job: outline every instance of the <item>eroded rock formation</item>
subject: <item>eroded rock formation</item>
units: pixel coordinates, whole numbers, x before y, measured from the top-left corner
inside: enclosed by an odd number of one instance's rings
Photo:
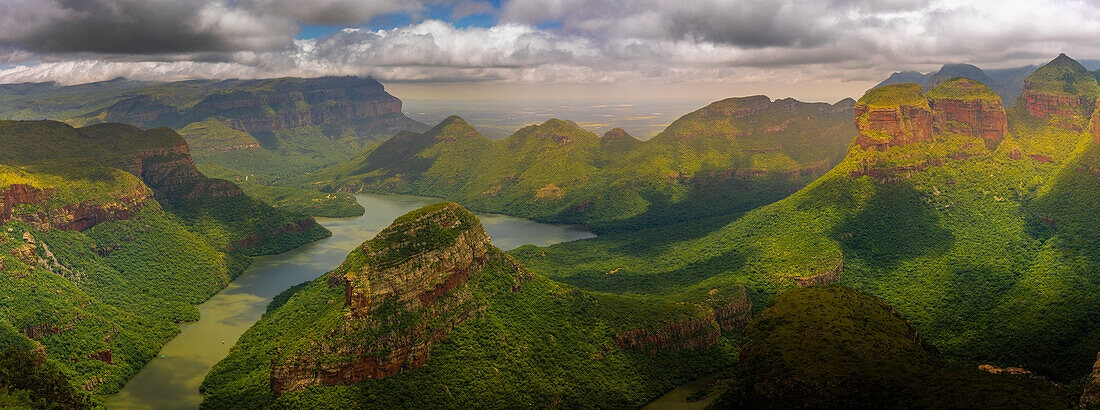
[[[1085,96],[1069,95],[1061,95],[1049,94],[1036,91],[1032,84],[1025,82],[1025,86],[1023,95],[1028,113],[1032,116],[1037,118],[1044,119],[1052,115],[1056,115],[1068,117],[1080,115],[1093,109],[1093,99]]]
[[[739,329],[747,325],[751,317],[752,304],[748,297],[746,289],[742,287],[730,298],[720,303],[718,307],[708,307],[702,309],[699,316],[675,322],[663,327],[652,329],[645,328],[629,330],[617,335],[616,344],[622,348],[651,352],[707,347],[717,343],[723,331]]]
[[[455,204],[439,204],[401,218],[375,238],[359,247],[339,269],[330,274],[330,285],[344,285],[346,311],[340,325],[307,349],[278,355],[272,362],[271,389],[279,394],[312,386],[351,384],[370,379],[380,379],[426,365],[434,344],[448,336],[454,327],[484,311],[483,297],[488,290],[479,288],[479,280],[491,265],[495,275],[504,275],[513,281],[512,289],[530,277],[530,273],[509,257],[494,247],[479,221],[469,212]]]
[[[860,103],[855,105],[855,121],[858,132],[857,143],[863,149],[873,149],[884,151],[893,146],[906,145],[919,142],[931,142],[933,133],[933,120],[932,113],[927,105],[911,105],[907,104],[890,106],[873,106],[866,104]]]
[[[995,147],[1004,139],[1007,129],[1007,117],[1000,101],[996,99],[955,99],[942,98],[929,100],[934,122],[933,127],[936,132],[955,132],[983,139],[988,147]]]
[[[83,231],[104,222],[130,219],[152,196],[148,190],[141,186],[135,185],[129,191],[116,192],[108,198],[88,199],[81,202],[58,208],[46,206],[48,201],[56,195],[56,190],[51,188],[41,189],[25,184],[14,184],[6,188],[0,189],[0,223],[15,219],[21,220],[41,230],[54,229]],[[20,205],[27,205],[20,210]]]

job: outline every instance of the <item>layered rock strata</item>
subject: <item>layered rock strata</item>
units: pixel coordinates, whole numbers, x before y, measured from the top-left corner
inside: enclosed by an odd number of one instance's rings
[[[423,366],[427,363],[434,344],[447,337],[454,328],[483,311],[486,292],[493,291],[481,288],[479,279],[490,269],[512,281],[510,288],[516,290],[531,274],[491,244],[489,237],[476,217],[456,204],[439,204],[405,216],[354,251],[340,268],[329,274],[329,285],[344,286],[346,310],[340,325],[304,350],[280,354],[273,359],[270,384],[272,390],[279,394],[308,387],[355,383],[370,379],[380,379]]]

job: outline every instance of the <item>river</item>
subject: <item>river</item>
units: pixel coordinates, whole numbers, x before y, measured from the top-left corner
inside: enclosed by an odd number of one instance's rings
[[[314,279],[338,266],[354,248],[372,237],[398,217],[410,211],[439,201],[439,199],[407,196],[357,195],[358,202],[366,209],[365,215],[355,218],[317,218],[318,222],[333,232],[332,237],[300,247],[285,253],[255,258],[253,264],[226,288],[199,306],[201,320],[180,325],[181,333],[163,347],[159,356],[147,364],[119,393],[107,399],[108,409],[193,409],[199,407],[202,397],[197,389],[212,366],[225,357],[240,336],[260,318],[272,298],[292,286]],[[594,235],[571,226],[544,224],[520,218],[491,214],[478,214],[494,245],[506,251],[527,244],[545,246],[560,242],[594,237]]]

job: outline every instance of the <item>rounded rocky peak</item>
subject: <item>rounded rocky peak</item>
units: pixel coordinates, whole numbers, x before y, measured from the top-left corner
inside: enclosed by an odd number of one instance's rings
[[[537,126],[540,129],[565,129],[583,131],[585,130],[582,127],[574,121],[570,120],[563,120],[556,118],[552,118]]]
[[[628,140],[637,139],[632,136],[626,131],[617,127],[610,130],[603,134],[602,138],[606,140]]]
[[[449,202],[444,202],[426,206],[410,212],[396,219],[387,230],[400,225],[406,225],[410,224],[417,225],[429,221],[448,228],[460,227],[467,228],[480,224],[477,218],[474,214],[457,203]]]
[[[895,106],[910,105],[927,106],[927,100],[922,87],[914,83],[902,83],[875,88],[868,91],[856,102],[861,105],[886,107]]]
[[[1090,97],[1100,97],[1100,85],[1095,77],[1081,64],[1063,53],[1053,60],[1035,71],[1025,80],[1025,93],[1036,93],[1056,95],[1085,96]]]
[[[833,104],[834,107],[839,108],[852,108],[856,104],[856,100],[850,97],[847,97]]]
[[[451,140],[468,137],[478,137],[481,135],[475,128],[460,117],[456,115],[452,115],[442,121],[426,133],[426,135],[433,135],[440,139]]]
[[[1000,97],[988,86],[978,81],[964,77],[956,77],[938,84],[927,94],[928,98],[934,99],[991,100],[995,100],[999,101]]]

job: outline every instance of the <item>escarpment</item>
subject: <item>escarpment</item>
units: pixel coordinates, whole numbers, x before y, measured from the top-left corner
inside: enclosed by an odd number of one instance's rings
[[[475,216],[458,205],[444,203],[424,208],[400,218],[376,237],[357,248],[339,268],[331,273],[329,283],[344,286],[344,312],[340,323],[320,340],[311,341],[309,347],[291,352],[282,352],[273,359],[270,380],[270,388],[277,393],[299,390],[305,387],[354,384],[370,379],[380,379],[423,366],[427,363],[434,344],[447,337],[455,327],[485,310],[485,298],[500,290],[513,289],[531,276],[526,270],[491,244],[489,236]],[[492,275],[503,275],[508,285],[503,289],[484,287],[483,277],[491,264],[496,271]]]
[[[744,287],[739,287],[732,295],[714,302],[717,306],[701,308],[698,316],[654,328],[642,328],[625,331],[616,336],[616,344],[622,348],[655,353],[661,351],[671,351],[712,346],[717,343],[724,332],[740,329],[749,323],[753,306]]]
[[[1062,53],[1049,63],[1038,69],[1026,79],[1023,94],[1027,112],[1035,118],[1044,119],[1053,116],[1076,118],[1089,116],[1095,107],[1095,101],[1100,95],[1100,85],[1092,74],[1081,64]]]
[[[988,147],[996,147],[1007,133],[1007,117],[999,97],[988,87],[976,81],[964,78],[956,78],[937,85],[928,95],[934,121],[933,128],[936,133],[950,132],[963,134],[982,139]]]
[[[996,148],[1007,134],[1007,116],[998,95],[985,85],[973,80],[959,77],[939,83],[926,95],[918,85],[910,83],[886,86],[870,90],[859,100],[855,121],[859,130],[856,143],[863,152],[849,174],[853,177],[870,176],[884,183],[908,179],[915,172],[950,161],[960,161],[987,154]],[[925,144],[938,144],[934,150],[901,148],[918,143]],[[938,143],[957,139],[951,135],[967,137],[974,140],[948,144]]]
[[[16,220],[22,221],[41,230],[56,229],[74,231],[83,231],[104,222],[130,219],[153,195],[141,184],[132,184],[125,189],[113,192],[108,197],[83,199],[78,202],[61,203],[57,189],[51,187],[39,188],[26,184],[13,184],[4,188],[0,188],[0,223]]]
[[[932,141],[933,120],[931,110],[920,86],[913,84],[899,84],[879,88],[869,92],[855,104],[855,122],[858,133],[856,142],[863,150],[872,149],[884,151],[891,147]]]
[[[1090,121],[1089,130],[1091,134],[1094,138],[1097,143],[1100,143],[1100,104],[1098,104],[1091,117]]]
[[[1083,96],[1049,94],[1038,91],[1036,91],[1034,86],[1030,84],[1026,84],[1024,90],[1023,98],[1025,99],[1026,108],[1029,114],[1034,117],[1044,119],[1053,115],[1064,116],[1068,117],[1078,115],[1090,108],[1092,108],[1094,99]]]

